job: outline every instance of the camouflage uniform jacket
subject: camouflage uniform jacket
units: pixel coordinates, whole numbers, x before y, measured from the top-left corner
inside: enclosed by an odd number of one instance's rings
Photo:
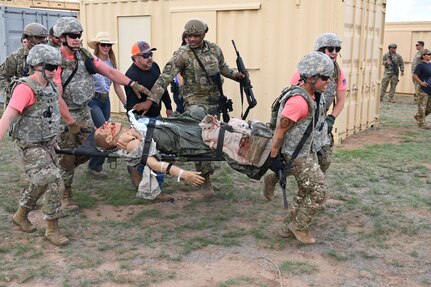
[[[399,71],[404,72],[404,63],[402,58],[401,55],[400,55],[396,53],[392,54],[389,52],[385,54],[384,54],[382,62],[385,68],[384,73],[386,75],[392,75],[394,74],[398,76]]]
[[[325,107],[325,97],[321,95],[319,105],[319,117],[315,119],[315,112],[317,107],[316,103],[308,93],[301,87],[297,86],[289,91],[281,100],[281,102],[278,114],[278,118],[280,118],[281,113],[287,100],[293,96],[302,96],[307,101],[309,110],[307,117],[303,118],[293,125],[294,126],[285,133],[283,145],[281,150],[283,154],[291,156],[297,146],[310,123],[313,123],[313,130],[305,142],[297,157],[318,153],[316,147],[321,147],[322,143],[318,143],[315,141],[323,141],[324,137],[319,135],[325,125],[326,110]],[[317,125],[314,125],[315,121],[317,121]]]
[[[59,132],[60,122],[60,115],[58,101],[58,93],[55,84],[50,81],[46,87],[42,87],[40,84],[28,77],[19,80],[20,83],[27,85],[33,90],[36,96],[36,102],[32,105],[24,109],[14,125],[12,134],[13,138],[28,143],[34,143],[47,142],[57,136]]]
[[[415,55],[412,61],[411,71],[412,73],[413,74],[416,67],[422,60],[421,56],[421,52],[419,50]]]
[[[159,103],[162,96],[166,88],[172,81],[177,74],[181,71],[184,81],[182,89],[182,93],[186,106],[197,104],[206,104],[213,105],[217,103],[220,97],[218,85],[208,78],[206,74],[210,77],[219,73],[224,76],[231,79],[235,79],[234,75],[237,71],[229,67],[225,62],[223,54],[220,48],[217,44],[208,41],[204,41],[203,49],[194,49],[196,57],[189,45],[182,46],[175,52],[173,56],[165,66],[161,75],[152,88],[150,99]],[[196,59],[197,55],[205,68],[206,72],[201,69],[200,65]]]
[[[338,82],[340,78],[340,68],[337,62],[334,62],[334,72],[327,86],[326,90],[321,94],[325,96],[326,106],[326,111],[327,113],[331,105],[334,101],[336,96],[338,86]]]
[[[19,79],[17,78],[25,77],[29,75],[29,67],[26,63],[26,59],[29,52],[29,49],[26,47],[22,47],[17,50],[13,52],[10,56],[6,58],[5,62],[1,65],[0,70],[0,92],[5,92],[6,98],[10,98],[11,96],[10,84],[13,78]]]
[[[68,107],[71,111],[80,109],[87,106],[88,102],[93,98],[94,94],[94,83],[92,75],[87,71],[85,64],[85,59],[92,59],[91,55],[86,49],[81,49],[75,53],[76,59],[72,60],[63,57],[61,66],[62,70],[61,79],[63,86],[78,64],[77,71],[67,86],[63,89],[63,97]]]

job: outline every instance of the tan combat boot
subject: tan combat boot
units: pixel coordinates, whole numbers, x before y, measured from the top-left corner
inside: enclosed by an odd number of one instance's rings
[[[23,207],[19,207],[15,214],[13,216],[12,221],[15,225],[19,226],[20,230],[24,232],[31,233],[36,231],[36,227],[29,221],[28,216],[30,209]]]
[[[264,194],[265,198],[269,201],[273,200],[274,196],[275,189],[276,183],[277,183],[279,179],[277,175],[275,173],[271,173],[267,175],[265,175],[264,180]]]
[[[59,230],[58,223],[58,219],[54,219],[52,220],[47,220],[47,226],[45,234],[45,237],[53,244],[57,246],[64,246],[68,244],[69,243],[69,239],[62,234]]]
[[[71,187],[65,187],[64,191],[62,204],[63,208],[67,211],[74,211],[79,209],[79,206],[75,203],[74,202],[72,198],[72,191]]]
[[[315,243],[315,239],[312,236],[308,230],[301,230],[296,227],[295,223],[291,222],[288,226],[288,229],[295,235],[296,239],[306,244],[311,244]]]
[[[127,170],[131,177],[132,184],[133,184],[136,189],[140,188],[139,187],[139,185],[142,179],[142,174],[140,174],[135,166],[127,166]]]
[[[204,198],[211,198],[215,196],[215,194],[213,186],[209,175],[207,175],[206,177],[205,175],[205,180],[202,186],[201,185],[201,190]]]
[[[174,197],[171,196],[167,194],[162,192],[162,193],[159,194],[155,199],[156,201],[163,202],[173,202],[175,201]]]

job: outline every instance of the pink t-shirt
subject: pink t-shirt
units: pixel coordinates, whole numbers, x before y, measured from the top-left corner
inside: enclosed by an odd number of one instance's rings
[[[287,100],[283,109],[281,113],[283,116],[288,118],[294,122],[297,122],[307,116],[309,111],[307,102],[302,96],[298,95],[297,96],[293,96]]]
[[[337,90],[339,91],[343,91],[347,90],[347,84],[343,70],[340,67],[340,76],[338,81]],[[300,75],[298,69],[292,77],[290,82],[291,84],[292,85],[298,85],[300,79]]]
[[[20,113],[27,107],[33,105],[36,101],[36,96],[32,89],[27,85],[25,84],[20,84],[15,87],[15,88],[12,95],[9,105],[12,108],[16,110]]]
[[[62,69],[60,65],[57,69],[53,80],[54,82],[57,86],[61,85],[61,77]],[[93,55],[93,62],[96,68],[100,66],[102,63],[102,62],[97,56]],[[62,52],[62,56],[70,60],[72,60],[76,59],[75,54],[70,55],[66,55],[63,53]]]

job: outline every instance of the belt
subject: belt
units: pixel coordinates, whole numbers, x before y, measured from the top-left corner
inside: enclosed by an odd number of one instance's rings
[[[109,93],[102,93],[96,92],[94,93],[95,97],[98,97],[102,99],[106,99],[109,98]]]

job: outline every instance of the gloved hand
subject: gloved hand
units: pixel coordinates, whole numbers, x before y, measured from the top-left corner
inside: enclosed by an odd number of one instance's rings
[[[149,96],[150,92],[147,88],[142,85],[141,86],[138,82],[134,81],[131,85],[130,87],[132,88],[138,98],[141,99],[141,94],[139,93],[143,93]]]
[[[335,121],[335,117],[333,115],[329,115],[327,116],[326,117],[326,121],[328,129],[328,134],[331,134],[332,132],[333,126]]]
[[[270,169],[275,172],[278,173],[278,171],[283,170],[284,170],[285,166],[285,165],[281,157],[281,155],[279,155],[273,158],[271,156],[270,161]]]
[[[81,128],[83,128],[78,123],[74,122],[73,123],[68,125],[68,132],[73,135],[76,135],[81,132]]]

